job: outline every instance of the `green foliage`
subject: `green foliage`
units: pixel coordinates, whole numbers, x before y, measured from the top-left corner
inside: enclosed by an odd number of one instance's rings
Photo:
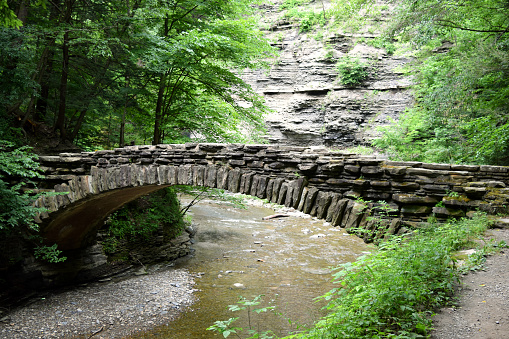
[[[396,46],[392,40],[386,37],[378,37],[371,39],[367,39],[366,42],[367,44],[377,48],[384,49],[388,55],[393,55],[396,50]]]
[[[418,60],[415,65],[417,83],[414,87],[416,102],[397,123],[383,129],[382,137],[375,142],[376,146],[386,149],[394,159],[436,162],[509,165],[509,122],[508,118],[509,96],[509,67],[508,28],[509,8],[503,0],[489,0],[481,3],[474,1],[465,1],[460,5],[454,1],[403,1],[398,6],[397,15],[389,30],[390,34],[410,43],[416,48]]]
[[[34,221],[34,217],[40,210],[32,206],[32,197],[29,191],[23,191],[22,188],[30,183],[30,179],[40,177],[42,177],[38,171],[37,155],[31,153],[29,147],[13,148],[13,144],[5,141],[0,141],[0,204],[2,207],[0,214],[0,231],[7,232],[21,232],[21,228],[28,226],[29,229],[36,230],[38,229]],[[19,184],[11,185],[3,179],[7,178],[14,179],[18,178]]]
[[[489,222],[485,215],[479,214],[472,219],[462,219],[458,221],[451,221],[443,225],[431,224],[426,228],[415,231],[409,236],[392,238],[381,244],[378,251],[361,257],[355,262],[342,265],[334,275],[334,280],[339,286],[319,298],[329,301],[328,308],[330,313],[316,324],[315,328],[308,332],[292,336],[290,338],[342,338],[346,339],[377,338],[426,338],[431,328],[430,318],[435,308],[451,300],[454,283],[459,280],[452,253],[468,245],[486,229]]]
[[[35,50],[30,46],[20,43],[25,37],[21,31],[14,29],[10,29],[0,28],[0,86],[3,90],[0,93],[0,107],[10,107],[29,94],[33,94],[38,87],[38,84],[33,79],[34,70],[31,63],[35,55]],[[2,114],[0,117],[5,119],[8,117]],[[0,133],[5,133],[6,130],[1,130]]]
[[[346,55],[339,60],[336,66],[339,73],[339,81],[343,86],[351,87],[359,85],[363,83],[369,76],[369,65],[361,60],[357,57],[353,57]]]
[[[109,219],[106,239],[103,242],[103,248],[106,253],[110,254],[116,251],[118,246],[123,240],[130,241],[147,240],[162,228],[164,237],[167,241],[179,235],[185,227],[184,221],[180,212],[180,204],[176,194],[173,188],[165,188],[127,204],[112,214]]]
[[[255,338],[266,338],[264,339],[274,338],[272,331],[259,332],[253,329],[252,319],[251,318],[252,312],[258,314],[266,312],[275,308],[274,306],[269,306],[261,308],[251,309],[252,307],[260,304],[262,300],[263,295],[258,295],[251,300],[241,297],[237,304],[229,305],[228,309],[233,312],[246,310],[248,321],[248,328],[234,327],[232,324],[237,321],[240,317],[230,318],[224,321],[217,321],[211,326],[207,328],[207,330],[214,331],[223,335],[224,339],[231,335],[229,334],[234,334],[241,339],[240,334],[246,332],[247,336],[246,339]]]
[[[14,148],[12,143],[5,141],[0,141],[0,205],[2,208],[0,211],[0,237],[3,241],[4,238],[15,237],[26,240],[35,245],[35,256],[40,259],[55,263],[65,261],[66,257],[60,257],[61,251],[57,250],[57,245],[47,246],[41,245],[42,238],[37,234],[39,228],[34,219],[37,214],[46,210],[33,206],[33,202],[39,195],[34,195],[28,187],[33,186],[32,179],[41,177],[38,168],[37,156],[31,152],[29,147]],[[12,180],[16,180],[17,184],[11,184],[5,179]]]
[[[8,26],[0,30],[0,88],[0,125],[13,118],[21,122],[30,121],[35,130],[42,123],[54,126],[62,141],[72,141],[85,149],[112,148],[119,144],[185,142],[195,137],[197,141],[230,142],[254,142],[263,132],[262,115],[268,111],[261,96],[241,79],[242,70],[268,67],[268,59],[275,52],[258,28],[252,13],[252,0],[202,2],[193,0],[180,0],[176,2],[157,2],[145,0],[134,3],[115,0],[111,2],[89,4],[67,1],[59,4],[42,1],[26,5],[27,13],[22,29],[12,28],[8,16],[0,17],[0,25]],[[0,3],[0,15],[12,12],[5,1]]]
[[[57,249],[57,244],[55,244],[51,246],[40,246],[36,247],[34,253],[36,258],[52,263],[56,263],[63,262],[68,258],[64,256],[61,256],[62,253],[63,252]]]
[[[311,31],[317,26],[325,26],[328,21],[327,16],[327,12],[323,9],[318,11],[305,5],[310,1],[298,0],[287,0],[279,7],[282,9],[287,10],[283,13],[283,17],[288,20],[299,22],[299,31],[303,33]]]
[[[344,150],[347,152],[348,152],[361,155],[371,155],[373,154],[375,150],[371,147],[370,147],[359,145],[360,146],[351,147]]]
[[[6,0],[1,0],[0,3],[0,27],[9,27],[18,28],[22,26],[22,22],[18,19],[15,13],[9,8],[8,1]]]
[[[301,6],[305,4],[308,4],[312,1],[308,0],[284,0],[282,4],[280,5],[280,9],[292,9]]]
[[[356,31],[365,26],[368,22],[371,19],[379,13],[378,8],[380,7],[375,0],[333,0],[331,12],[335,19],[335,23],[345,30]]]

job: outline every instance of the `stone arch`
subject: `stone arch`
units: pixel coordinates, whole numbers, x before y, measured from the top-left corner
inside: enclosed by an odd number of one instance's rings
[[[40,157],[46,172],[46,182],[58,183],[54,190],[68,194],[40,198],[35,205],[49,209],[49,213],[42,213],[37,220],[47,241],[65,244],[62,248],[75,248],[87,241],[89,232],[93,232],[108,213],[140,195],[171,185],[193,185],[224,189],[234,193],[239,192],[298,209],[303,212],[331,222],[333,226],[356,227],[365,220],[359,212],[360,207],[356,197],[371,201],[385,200],[397,209],[396,215],[405,226],[413,227],[433,213],[440,217],[463,216],[470,210],[481,208],[490,212],[506,211],[509,204],[509,167],[430,164],[415,162],[394,162],[347,153],[340,153],[316,147],[297,147],[272,145],[212,144],[188,144],[182,145],[130,146],[113,150]],[[102,204],[103,210],[94,217],[86,209],[96,203]],[[81,210],[78,229],[73,231],[71,214]],[[91,227],[84,226],[86,218],[94,220]],[[396,232],[399,226],[391,227],[390,232]],[[68,237],[77,239],[63,241]]]
[[[225,166],[207,165],[209,166],[188,164],[179,166],[167,165],[154,166],[154,165],[126,164],[116,167],[101,168],[94,166],[90,168],[90,175],[74,176],[65,176],[68,182],[56,185],[54,189],[59,195],[44,196],[35,201],[35,206],[48,209],[37,217],[43,237],[48,244],[58,244],[58,248],[62,250],[73,250],[78,249],[90,243],[108,215],[127,203],[145,195],[163,188],[175,185],[188,185],[224,189],[235,193],[239,192],[282,204],[296,205],[305,181],[286,182],[284,178],[274,178],[251,171]]]

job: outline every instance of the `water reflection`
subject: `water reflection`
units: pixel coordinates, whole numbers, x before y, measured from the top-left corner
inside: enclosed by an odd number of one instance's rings
[[[193,221],[197,231],[194,256],[178,265],[187,268],[196,276],[196,295],[199,300],[181,318],[151,332],[140,334],[134,338],[212,338],[219,335],[205,329],[216,321],[241,316],[236,326],[247,327],[247,313],[233,313],[227,310],[227,305],[234,304],[241,296],[250,299],[258,295],[264,294],[264,302],[261,306],[276,305],[278,315],[272,313],[253,316],[253,327],[261,331],[271,329],[280,337],[297,328],[295,324],[312,324],[322,313],[323,303],[317,303],[312,300],[335,286],[331,283],[330,268],[346,262],[352,261],[366,249],[366,245],[357,237],[346,234],[341,228],[334,228],[321,221],[294,216],[268,220],[261,218],[275,213],[272,209],[252,206],[245,210],[228,207],[214,202],[203,202],[191,209]]]

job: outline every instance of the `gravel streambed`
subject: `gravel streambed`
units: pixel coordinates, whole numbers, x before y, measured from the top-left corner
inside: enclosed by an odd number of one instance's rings
[[[153,268],[146,274],[123,280],[117,281],[113,280],[94,283],[63,292],[50,294],[44,297],[34,298],[31,303],[12,312],[0,322],[0,338],[89,338],[120,338],[164,324],[173,319],[193,302],[194,280],[190,273],[184,269],[175,269],[158,265]]]

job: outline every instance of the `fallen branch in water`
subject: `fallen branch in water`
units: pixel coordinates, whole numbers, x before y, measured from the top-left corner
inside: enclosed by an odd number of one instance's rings
[[[289,217],[289,215],[285,214],[275,214],[273,215],[267,216],[262,218],[262,220],[268,220],[276,218]]]

